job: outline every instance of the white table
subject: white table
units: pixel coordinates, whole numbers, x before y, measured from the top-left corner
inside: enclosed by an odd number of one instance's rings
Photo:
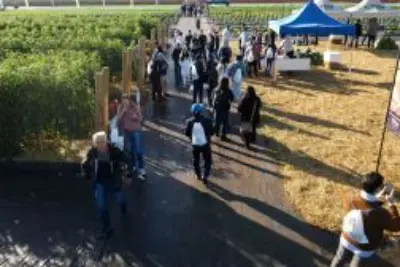
[[[286,58],[277,58],[275,62],[275,70],[278,71],[307,71],[311,70],[311,60],[308,58],[303,58],[299,59],[295,58],[296,59]]]
[[[340,64],[342,63],[342,59],[341,54],[340,52],[332,51],[325,51],[323,55],[324,61],[324,63],[329,63]]]

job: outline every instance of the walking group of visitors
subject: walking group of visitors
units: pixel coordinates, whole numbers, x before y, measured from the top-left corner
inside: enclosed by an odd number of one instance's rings
[[[258,46],[264,45],[266,49],[266,66],[270,65],[276,51],[274,35],[269,35],[260,42],[260,35],[250,34],[244,25],[239,42],[240,54],[231,62],[232,53],[229,43],[230,37],[229,26],[222,31],[221,36],[215,31],[210,31],[207,36],[201,29],[199,34],[190,32],[185,37],[181,31],[176,33],[171,56],[174,68],[175,85],[178,90],[187,90],[192,94],[191,117],[187,122],[184,134],[189,138],[192,149],[194,174],[206,185],[211,174],[212,162],[212,135],[220,136],[222,141],[227,141],[227,135],[230,129],[229,120],[232,103],[237,102],[237,110],[241,118],[240,133],[247,148],[255,141],[256,129],[260,122],[260,114],[261,102],[253,87],[249,86],[242,97],[241,81],[245,75],[257,75],[262,57]],[[143,120],[137,95],[123,95],[121,103],[116,105],[116,115],[111,122],[110,133],[102,132],[95,133],[92,138],[93,146],[89,151],[83,166],[86,176],[94,180],[95,205],[102,223],[101,239],[107,237],[112,233],[107,203],[108,196],[113,194],[123,216],[127,211],[127,203],[122,192],[122,176],[124,176],[124,166],[128,166],[126,183],[130,183],[135,174],[143,180],[145,176],[141,125]],[[377,172],[367,174],[364,178],[361,192],[344,199],[346,213],[344,220],[338,249],[330,267],[340,267],[350,262],[351,267],[374,266],[373,259],[383,240],[385,231],[400,231],[400,217],[394,202],[394,187],[384,183],[384,178]],[[156,47],[148,66],[148,73],[152,84],[153,100],[163,99],[166,92],[166,77],[168,70],[168,57],[160,45]],[[285,38],[280,48],[290,57],[290,38]],[[208,113],[203,103],[203,90],[207,91]],[[110,144],[109,135],[114,141],[119,137],[123,140],[123,144]],[[387,202],[389,209],[382,207]]]

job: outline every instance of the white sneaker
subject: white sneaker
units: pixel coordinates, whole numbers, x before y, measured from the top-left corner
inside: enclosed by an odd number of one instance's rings
[[[146,173],[145,169],[139,169],[138,176],[139,179],[144,180],[147,173]]]

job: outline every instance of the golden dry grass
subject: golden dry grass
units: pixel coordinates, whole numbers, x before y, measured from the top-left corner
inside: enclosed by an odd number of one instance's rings
[[[292,77],[280,76],[276,87],[269,80],[259,79],[248,79],[243,86],[250,84],[256,87],[264,103],[263,111],[264,125],[261,132],[271,139],[270,148],[274,150],[283,164],[281,171],[285,179],[284,185],[286,194],[296,210],[311,224],[334,231],[339,231],[343,214],[342,197],[351,191],[359,189],[360,175],[375,170],[379,144],[395,66],[395,53],[384,53],[376,54],[366,50],[354,50],[353,52],[342,51],[343,63],[353,68],[352,73],[345,70],[330,71],[321,67],[308,72],[296,74]],[[399,167],[400,163],[400,151],[395,149],[400,143],[400,139],[388,131],[385,142],[381,170],[385,177],[399,189],[400,185]],[[313,49],[324,51],[327,44],[323,44]]]

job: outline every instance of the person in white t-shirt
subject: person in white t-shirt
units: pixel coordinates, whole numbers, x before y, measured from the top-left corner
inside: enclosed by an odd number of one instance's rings
[[[243,29],[241,33],[240,32],[239,41],[239,49],[241,53],[242,57],[243,56],[245,51],[246,45],[250,38],[250,33],[249,33],[247,28],[244,24],[243,26]]]
[[[228,25],[227,24],[226,28],[224,28],[221,34],[221,37],[223,46],[229,46],[230,38],[231,40],[230,26]]]
[[[273,62],[275,58],[275,54],[273,50],[272,45],[268,45],[268,46],[265,53],[266,67],[265,71],[267,75],[271,75],[272,65]]]
[[[281,44],[280,49],[283,50],[284,54],[285,55],[290,58],[293,58],[294,56],[294,52],[293,43],[291,37],[288,35],[287,34]]]
[[[191,110],[193,117],[188,120],[186,126],[185,135],[190,138],[193,151],[193,165],[196,176],[199,180],[202,180],[204,184],[207,184],[211,169],[212,163],[211,137],[214,133],[213,125],[210,119],[207,118],[202,115],[203,105],[197,103],[191,105]],[[201,155],[204,161],[204,166],[202,171],[201,169],[200,159]]]

